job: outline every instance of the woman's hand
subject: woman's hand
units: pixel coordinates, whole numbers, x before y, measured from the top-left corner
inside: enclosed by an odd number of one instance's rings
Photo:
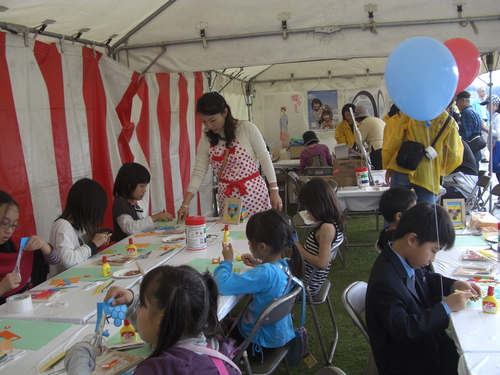
[[[109,289],[104,299],[105,302],[112,298],[115,300],[110,303],[114,306],[124,304],[128,306],[131,304],[134,298],[134,295],[132,291],[121,287],[115,286],[109,287]]]
[[[189,208],[182,205],[177,212],[177,223],[178,223],[185,220],[185,218],[189,216]]]
[[[282,200],[279,194],[279,190],[270,190],[270,201],[272,208],[276,209],[281,211],[283,207]]]
[[[231,243],[225,244],[227,243],[222,242],[222,253],[224,260],[231,262],[233,262],[234,257],[234,253],[232,248],[232,244]]]
[[[385,176],[385,180],[387,185],[390,185],[391,175],[392,175],[392,171],[391,169],[387,169],[386,172]]]
[[[262,261],[259,259],[255,259],[250,253],[246,253],[242,255],[241,256],[242,260],[246,266],[254,267],[260,264],[262,264]]]
[[[109,244],[111,233],[105,232],[101,232],[103,233],[98,233],[93,237],[92,242],[98,247]]]

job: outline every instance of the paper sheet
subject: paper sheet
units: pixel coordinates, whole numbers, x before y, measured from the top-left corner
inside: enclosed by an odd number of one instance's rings
[[[73,325],[69,323],[29,321],[9,319],[0,320],[0,340],[3,340],[11,334],[21,337],[13,341],[14,348],[18,349],[39,350]]]

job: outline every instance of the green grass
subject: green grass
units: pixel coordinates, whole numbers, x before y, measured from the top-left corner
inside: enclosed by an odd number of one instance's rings
[[[341,296],[346,287],[354,281],[367,281],[369,276],[372,265],[377,255],[373,245],[378,238],[380,230],[376,230],[374,217],[365,217],[355,216],[348,219],[346,234],[349,244],[370,243],[368,247],[351,247],[346,250],[343,245],[341,250],[347,265],[343,268],[339,256],[333,261],[328,278],[331,283],[330,298],[334,312],[339,333],[339,339],[333,360],[332,365],[340,368],[349,375],[360,375],[364,373],[370,351],[370,347],[361,333],[353,324],[341,302]],[[316,330],[308,306],[306,324],[309,340],[309,349],[319,363],[310,369],[303,363],[298,368],[292,368],[293,374],[314,374],[323,367],[325,363],[319,343]],[[328,351],[331,347],[333,330],[327,304],[316,306],[316,311]],[[286,374],[286,368],[281,364],[274,374]],[[297,307],[294,311],[295,319],[299,319],[300,311]],[[384,225],[380,216],[379,220],[380,228]],[[299,237],[303,234],[299,232]]]

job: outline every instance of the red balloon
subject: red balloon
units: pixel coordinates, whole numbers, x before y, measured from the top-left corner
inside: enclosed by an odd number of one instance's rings
[[[456,93],[460,92],[467,88],[474,80],[477,76],[480,68],[481,60],[479,52],[475,45],[467,39],[459,38],[453,38],[444,43],[454,56],[457,64],[459,75]]]

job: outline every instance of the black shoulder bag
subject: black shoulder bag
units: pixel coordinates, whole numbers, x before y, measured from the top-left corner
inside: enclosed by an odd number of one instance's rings
[[[396,160],[397,165],[401,167],[412,171],[416,170],[422,159],[426,154],[425,147],[422,143],[407,140],[402,143],[397,155]],[[450,120],[451,116],[448,115],[448,117],[438,133],[434,139],[431,145],[433,147],[443,132]]]

